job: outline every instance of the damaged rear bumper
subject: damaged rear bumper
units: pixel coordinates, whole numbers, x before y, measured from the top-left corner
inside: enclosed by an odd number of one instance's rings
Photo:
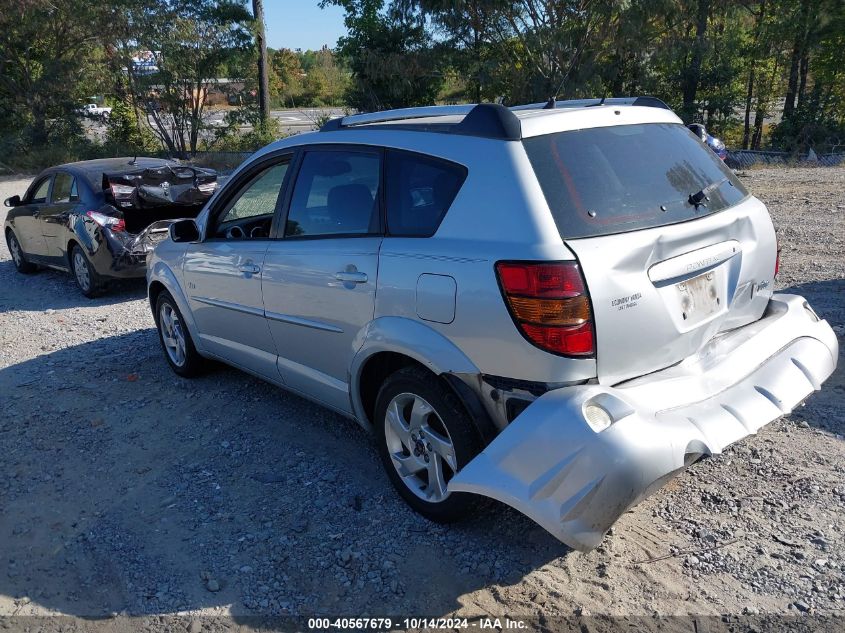
[[[715,338],[701,352],[676,366],[614,386],[584,385],[552,390],[533,402],[493,442],[450,481],[448,490],[477,493],[506,503],[527,515],[567,545],[583,551],[595,548],[620,515],[701,456],[720,453],[725,447],[789,412],[820,387],[835,369],[839,350],[836,337],[827,322],[818,318],[803,298],[792,295],[774,295],[763,319]]]
[[[162,239],[167,238],[169,225],[178,220],[160,220],[152,223],[137,235],[126,232],[114,232],[108,229],[102,229],[107,249],[100,248],[94,253],[89,252],[92,257],[92,263],[99,274],[112,278],[143,278],[146,274],[146,264],[148,255]]]

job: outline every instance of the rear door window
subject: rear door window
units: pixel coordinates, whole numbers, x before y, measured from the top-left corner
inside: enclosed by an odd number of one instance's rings
[[[418,154],[389,150],[386,154],[386,190],[387,224],[389,234],[395,236],[429,237],[435,233],[465,180],[467,171],[463,166]]]
[[[584,129],[527,138],[523,143],[560,233],[564,239],[610,234],[676,223],[718,212],[739,202],[749,194],[723,162],[690,131],[680,124],[652,123]],[[703,190],[708,199],[696,206],[689,197]]]
[[[287,218],[285,237],[312,237],[334,235],[366,235],[379,233],[380,229],[378,209],[379,188],[381,165],[380,154],[374,151],[338,150],[327,149],[323,150],[306,150],[297,176]]]
[[[58,172],[55,177],[52,193],[52,202],[57,204],[62,203],[75,202],[79,200],[75,178],[69,174],[64,172]]]

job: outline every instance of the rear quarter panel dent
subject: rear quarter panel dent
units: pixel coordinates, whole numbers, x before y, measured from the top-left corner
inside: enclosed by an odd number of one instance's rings
[[[377,318],[360,331],[354,342],[354,347],[358,350],[353,359],[350,369],[350,387],[353,409],[358,419],[363,423],[367,421],[359,391],[362,370],[368,359],[379,352],[392,352],[402,354],[417,361],[439,376],[446,372],[475,375],[480,374],[479,369],[465,356],[461,350],[445,337],[427,325],[411,319],[400,317],[385,316]]]

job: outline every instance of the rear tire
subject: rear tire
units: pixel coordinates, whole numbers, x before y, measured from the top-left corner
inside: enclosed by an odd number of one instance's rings
[[[33,273],[37,270],[37,266],[29,262],[19,242],[13,232],[10,229],[6,234],[7,245],[16,269],[20,273],[25,274],[29,274]]]
[[[93,266],[81,247],[78,245],[74,245],[70,257],[71,271],[78,287],[84,296],[91,298],[98,296],[105,289],[105,284],[101,276],[95,271]]]
[[[390,480],[402,498],[417,512],[429,519],[438,522],[449,522],[461,519],[471,514],[479,507],[481,498],[468,493],[446,491],[446,487],[453,476],[481,451],[481,441],[467,413],[455,395],[434,375],[419,367],[406,367],[389,376],[380,389],[375,406],[374,425],[380,457]]]
[[[165,358],[173,371],[180,376],[188,378],[200,375],[204,369],[205,359],[197,352],[182,315],[174,299],[168,292],[163,290],[159,295],[156,302],[155,319],[160,342]]]

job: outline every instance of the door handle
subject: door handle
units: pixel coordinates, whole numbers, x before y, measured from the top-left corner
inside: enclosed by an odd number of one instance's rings
[[[366,273],[354,271],[341,271],[334,274],[335,279],[343,282],[360,283],[364,283],[368,281],[368,277]]]
[[[256,265],[252,264],[243,264],[238,267],[240,272],[248,274],[255,274],[260,272],[260,267]]]

